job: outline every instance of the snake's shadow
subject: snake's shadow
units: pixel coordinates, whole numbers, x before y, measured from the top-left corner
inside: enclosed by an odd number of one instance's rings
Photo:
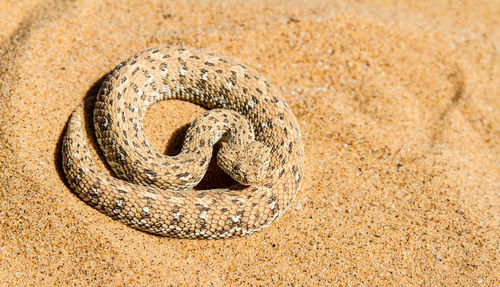
[[[84,125],[88,143],[91,149],[94,149],[97,153],[100,161],[106,166],[107,170],[113,174],[104,157],[100,151],[95,135],[95,131],[93,125],[93,110],[96,97],[103,82],[108,74],[106,74],[95,82],[87,92],[84,98],[84,112],[85,116]],[[216,143],[208,169],[203,179],[195,188],[197,190],[202,190],[227,187],[238,183],[220,169],[216,163],[216,155],[220,146]],[[169,156],[177,155],[180,152],[189,124],[187,124],[176,129],[168,141],[164,153]],[[67,123],[61,132],[54,152],[54,163],[58,174],[61,180],[70,188],[65,176],[62,165],[62,155],[61,151],[64,134],[66,133]]]

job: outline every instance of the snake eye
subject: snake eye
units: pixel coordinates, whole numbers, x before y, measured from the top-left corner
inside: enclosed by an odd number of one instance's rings
[[[241,168],[241,163],[235,163],[233,166],[233,170],[240,170]]]

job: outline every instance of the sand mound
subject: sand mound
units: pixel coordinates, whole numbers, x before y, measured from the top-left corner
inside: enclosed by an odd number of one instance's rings
[[[500,120],[499,1],[462,1],[459,6],[437,1],[381,1],[375,4],[326,1],[226,1],[222,2],[190,1],[143,3],[88,1],[2,1],[0,39],[0,285],[54,284],[129,285],[309,285],[441,285],[498,285],[498,275],[500,190]],[[297,116],[305,138],[306,172],[299,196],[292,207],[278,222],[261,232],[247,237],[222,241],[175,240],[142,233],[110,219],[79,200],[68,188],[60,167],[60,139],[70,113],[85,96],[96,94],[100,78],[125,58],[144,48],[172,44],[198,47],[234,57],[258,69],[279,88]],[[169,151],[182,140],[182,127],[203,110],[192,104],[174,101],[160,103],[149,109],[146,129],[151,140],[158,149]],[[220,171],[214,170],[208,184],[224,185]]]

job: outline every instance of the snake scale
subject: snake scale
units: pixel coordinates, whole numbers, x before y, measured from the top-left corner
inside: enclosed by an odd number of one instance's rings
[[[110,72],[103,82],[94,103],[93,124],[101,152],[116,177],[107,174],[97,169],[91,155],[84,131],[84,103],[80,104],[70,117],[62,143],[62,165],[70,187],[85,202],[107,215],[134,228],[157,235],[181,238],[216,239],[247,235],[267,227],[285,212],[298,192],[303,175],[304,150],[299,126],[287,103],[281,98],[279,90],[254,70],[232,59],[199,49],[178,47],[161,47],[142,51],[123,62]],[[157,152],[148,141],[143,129],[143,122],[147,107],[160,100],[177,99],[195,103],[209,110],[196,118],[189,127],[180,153],[174,157]],[[216,142],[222,143],[217,155],[217,165],[239,183],[226,188],[203,190],[193,189],[203,177],[211,159],[213,147]]]

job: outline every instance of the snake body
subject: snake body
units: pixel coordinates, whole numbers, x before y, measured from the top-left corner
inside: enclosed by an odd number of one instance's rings
[[[80,198],[98,210],[134,228],[157,235],[181,238],[215,239],[246,235],[265,228],[283,214],[297,194],[303,174],[303,145],[298,124],[288,105],[280,96],[280,91],[254,70],[232,59],[202,50],[178,47],[162,47],[142,51],[117,66],[104,80],[94,105],[94,128],[101,151],[116,176],[111,176],[97,169],[92,159],[84,133],[84,104],[80,104],[70,117],[62,145],[62,163],[69,185]],[[167,156],[159,153],[151,145],[144,134],[143,123],[147,107],[159,101],[169,99],[179,99],[198,104],[209,110],[193,122],[188,130],[181,152],[175,156]],[[204,177],[215,142],[222,142],[217,158],[218,165],[239,183],[229,187],[206,190],[192,189]]]

